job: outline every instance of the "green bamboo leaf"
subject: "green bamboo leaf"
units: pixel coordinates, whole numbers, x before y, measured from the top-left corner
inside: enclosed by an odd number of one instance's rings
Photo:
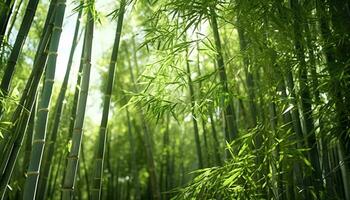
[[[240,169],[237,169],[235,173],[234,173],[227,179],[223,182],[223,186],[230,186],[236,182],[237,177],[238,177],[242,174]]]
[[[290,105],[287,109],[286,108],[282,114],[283,116],[285,114],[294,108],[294,105]]]

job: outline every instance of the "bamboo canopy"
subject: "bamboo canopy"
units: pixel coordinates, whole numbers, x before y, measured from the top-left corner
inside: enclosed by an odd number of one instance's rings
[[[0,8],[0,200],[31,199],[46,200],[99,199],[142,200],[235,199],[239,200],[254,199],[292,200],[297,199],[334,200],[339,199],[350,200],[350,5],[348,1],[304,0],[222,0],[117,0],[1,0]]]

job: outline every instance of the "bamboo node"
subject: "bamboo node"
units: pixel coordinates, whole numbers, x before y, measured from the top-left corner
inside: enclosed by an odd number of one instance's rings
[[[78,160],[79,158],[79,156],[73,155],[74,156],[70,156],[67,158],[74,160]]]
[[[45,143],[45,139],[34,139],[33,141],[33,145],[35,143]]]
[[[45,79],[45,82],[52,82],[53,84],[54,80],[55,79],[47,79],[49,78]]]
[[[47,111],[48,113],[49,109],[50,108],[42,108],[38,109],[38,112],[43,111]]]
[[[25,174],[27,174],[27,176],[34,175],[39,175],[39,171],[29,171]]]
[[[54,32],[55,30],[58,31],[62,32],[62,27],[56,26],[54,26],[53,29]]]
[[[74,191],[74,188],[63,188],[65,187],[61,188],[62,191]]]
[[[73,134],[75,132],[77,132],[79,135],[81,131],[82,132],[83,129],[81,128],[74,128],[73,130]]]

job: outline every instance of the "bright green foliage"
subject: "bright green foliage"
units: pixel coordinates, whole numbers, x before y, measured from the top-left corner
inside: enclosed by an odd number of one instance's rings
[[[64,16],[61,42],[56,22],[62,1],[6,0],[1,2],[0,17],[0,74],[2,78],[0,137],[0,193],[2,199],[55,199],[187,199],[271,199],[282,200],[305,199],[350,199],[350,132],[350,64],[350,26],[349,3],[345,0],[332,1],[320,0],[223,0],[125,0],[67,1],[67,10],[74,14]],[[63,83],[52,85],[53,81],[60,83],[60,76],[53,77],[57,51],[57,76],[69,62]],[[67,38],[73,39],[71,54],[68,59],[66,45],[71,43]],[[74,34],[75,15],[81,16],[81,33],[78,20]],[[57,49],[58,41],[65,46]],[[50,101],[58,102],[54,106]]]

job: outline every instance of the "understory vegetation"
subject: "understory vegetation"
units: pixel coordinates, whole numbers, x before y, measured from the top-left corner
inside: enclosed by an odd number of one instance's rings
[[[174,200],[245,199],[292,200],[297,199],[350,200],[350,3],[346,0],[86,0],[0,0],[0,200],[10,199],[133,199]]]

